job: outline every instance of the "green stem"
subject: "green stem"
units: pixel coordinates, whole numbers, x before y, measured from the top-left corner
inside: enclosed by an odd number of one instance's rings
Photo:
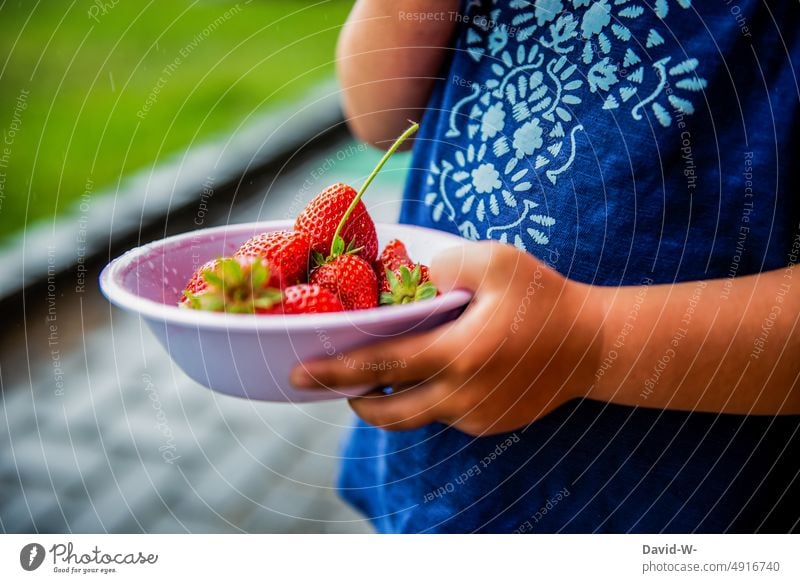
[[[401,134],[386,152],[367,178],[348,207],[340,221],[334,234],[332,241],[331,255],[333,252],[333,246],[340,234],[345,224],[361,199],[364,193],[375,177],[389,159],[406,139],[416,132],[419,127],[418,123],[414,122],[410,127]]]

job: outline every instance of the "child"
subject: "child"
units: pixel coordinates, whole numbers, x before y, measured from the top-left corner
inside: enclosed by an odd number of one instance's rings
[[[800,362],[800,275],[794,265],[800,253],[800,201],[795,171],[800,135],[796,70],[800,62],[800,10],[797,3],[655,1],[523,0],[403,1],[358,0],[340,38],[338,63],[346,114],[356,136],[385,148],[412,120],[421,120],[400,221],[451,231],[477,241],[435,258],[430,274],[441,288],[466,287],[476,296],[460,319],[431,332],[395,339],[348,354],[348,359],[308,363],[294,372],[294,383],[318,390],[369,383],[393,388],[350,401],[361,420],[347,443],[340,484],[343,495],[383,532],[659,532],[788,531],[798,529],[800,484]],[[403,361],[404,367],[349,367],[352,362]]]

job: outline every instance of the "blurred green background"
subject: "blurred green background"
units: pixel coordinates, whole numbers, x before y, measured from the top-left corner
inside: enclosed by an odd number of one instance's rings
[[[114,187],[125,176],[210,137],[234,130],[244,119],[304,93],[315,83],[332,75],[335,41],[352,1],[329,0],[316,2],[265,0],[227,2],[208,0],[172,0],[168,1],[96,0],[62,1],[0,0],[0,127],[4,137],[0,149],[0,240],[5,239],[36,219],[51,219],[78,200],[88,185],[93,192]]]

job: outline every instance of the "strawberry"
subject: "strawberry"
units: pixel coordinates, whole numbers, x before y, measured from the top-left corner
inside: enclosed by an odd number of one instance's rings
[[[286,287],[307,281],[307,277],[310,249],[310,239],[304,232],[287,231],[275,231],[256,235],[241,245],[234,255],[236,257],[256,257],[264,259],[272,268],[272,278],[270,283],[274,286]]]
[[[418,124],[413,123],[395,142],[387,151],[370,174],[358,192],[345,184],[335,184],[321,193],[311,201],[298,217],[294,229],[307,233],[312,242],[311,252],[318,267],[311,273],[310,282],[330,290],[337,296],[346,310],[366,309],[378,306],[378,289],[377,278],[372,267],[377,255],[378,245],[374,224],[361,200],[364,193],[382,167],[403,142],[419,128]]]
[[[384,248],[373,265],[378,281],[378,288],[382,291],[389,291],[386,275],[386,270],[394,271],[403,265],[410,267],[414,265],[408,254],[407,249],[404,243],[398,239],[392,239]]]
[[[417,264],[412,267],[402,265],[394,271],[386,268],[385,273],[385,285],[381,288],[380,301],[381,305],[404,304],[432,298],[438,295],[438,291],[430,280],[427,266]]]
[[[312,271],[310,280],[312,284],[316,284],[333,292],[339,298],[345,310],[354,310],[372,308],[378,306],[377,279],[371,266],[365,259],[353,254],[343,254],[330,259]]]
[[[334,293],[327,289],[315,284],[300,284],[288,287],[284,291],[284,297],[282,305],[282,310],[284,314],[297,314],[314,313],[337,312],[345,310],[341,302]]]
[[[194,291],[188,287],[184,292],[185,300],[178,304],[182,307],[200,310],[221,312],[266,314],[280,312],[281,292],[270,285],[270,267],[263,258],[248,257],[223,258],[210,262],[211,266],[198,271],[205,286],[194,285]],[[192,286],[195,279],[194,275],[187,286]]]
[[[188,302],[187,292],[194,295],[200,294],[206,289],[208,284],[203,276],[203,272],[216,269],[220,259],[215,259],[207,262],[197,269],[187,283],[184,291],[179,301],[180,304]]]
[[[396,278],[400,279],[402,278],[401,267],[406,267],[408,271],[413,273],[415,267],[420,267],[420,275],[418,284],[422,284],[430,281],[429,268],[423,264],[414,264],[413,262],[408,264],[404,264],[394,270],[384,269],[382,277],[378,277],[379,286],[378,288],[380,293],[393,291],[387,275],[387,271],[394,274]]]
[[[377,237],[374,224],[361,198],[377,174],[402,143],[418,129],[418,123],[413,124],[402,134],[386,152],[367,178],[358,193],[351,187],[341,183],[334,184],[315,197],[298,216],[295,223],[295,230],[307,233],[311,241],[311,249],[319,264],[321,258],[331,259],[345,252],[358,255],[371,264],[376,259],[378,248]]]
[[[311,251],[327,256],[332,245],[337,228],[357,194],[353,188],[340,182],[329,187],[312,199],[298,216],[295,225],[296,230],[307,234],[311,241]],[[363,202],[359,199],[340,231],[341,237],[350,244],[351,248],[358,249],[357,254],[368,261],[373,261],[377,255],[378,245],[375,226]]]
[[[413,261],[409,257],[407,249],[404,243],[398,239],[392,239],[385,247],[378,258],[378,261],[383,268],[394,270],[398,268],[402,265],[413,265]]]

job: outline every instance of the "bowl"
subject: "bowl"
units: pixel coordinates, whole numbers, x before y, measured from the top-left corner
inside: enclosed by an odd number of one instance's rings
[[[215,257],[232,255],[241,243],[259,233],[292,228],[292,221],[268,221],[198,230],[167,238],[130,250],[106,266],[100,276],[100,287],[107,299],[120,308],[137,314],[144,320],[177,365],[198,383],[221,393],[251,399],[269,401],[303,402],[356,396],[376,387],[353,387],[331,391],[295,390],[288,381],[290,371],[300,362],[326,357],[336,357],[355,348],[402,335],[425,331],[456,318],[472,298],[466,290],[452,290],[432,299],[410,304],[347,312],[300,315],[248,315],[204,312],[179,308],[177,303],[190,276],[200,265]],[[461,237],[439,231],[407,225],[376,224],[380,247],[393,238],[402,239],[413,260],[428,264],[436,253],[461,242]]]

